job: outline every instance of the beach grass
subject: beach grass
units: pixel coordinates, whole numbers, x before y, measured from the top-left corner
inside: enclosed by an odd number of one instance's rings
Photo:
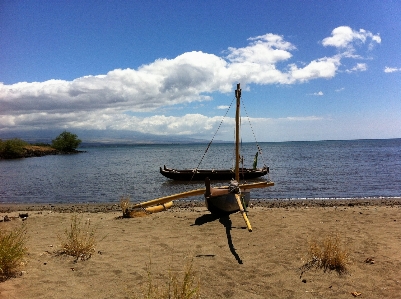
[[[151,261],[147,266],[147,283],[141,296],[134,296],[135,299],[195,299],[200,298],[200,280],[197,276],[193,268],[193,258],[190,261],[186,263],[183,270],[178,272],[179,273],[169,270],[167,281],[161,284],[155,280],[151,267]]]
[[[7,230],[0,227],[0,279],[2,280],[6,279],[14,274],[18,269],[27,253],[27,249],[26,244],[28,239],[27,234],[27,229],[25,224],[21,224],[23,225]]]
[[[323,269],[324,272],[329,271],[336,271],[339,275],[348,273],[348,265],[350,262],[350,258],[349,253],[338,234],[331,234],[320,239],[313,239],[309,242],[308,251],[308,259],[301,268],[302,273],[309,270],[313,268],[318,269]]]
[[[61,243],[61,249],[59,250],[59,254],[64,254],[72,256],[77,259],[85,260],[89,259],[95,251],[96,240],[96,236],[95,229],[91,227],[90,218],[83,223],[82,217],[79,217],[75,212],[71,217],[71,221],[69,229],[67,228],[64,233],[64,237],[58,236]]]

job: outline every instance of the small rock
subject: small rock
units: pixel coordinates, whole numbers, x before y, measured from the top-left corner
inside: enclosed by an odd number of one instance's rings
[[[308,281],[305,279],[303,279],[302,282],[305,283]]]
[[[351,292],[351,294],[355,297],[357,297],[361,295],[361,293],[359,292],[353,291],[355,292]]]
[[[366,259],[365,262],[365,263],[374,264],[375,262],[373,258],[374,257],[370,257]]]
[[[4,218],[4,222],[10,221],[10,217],[9,219],[8,215],[5,215]]]

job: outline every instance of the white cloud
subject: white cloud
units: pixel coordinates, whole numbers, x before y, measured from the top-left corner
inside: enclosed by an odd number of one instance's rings
[[[226,110],[230,107],[226,105],[221,105],[216,108],[222,110]]]
[[[340,92],[346,89],[344,88],[340,88],[335,90],[336,92]]]
[[[290,65],[291,82],[295,82],[298,81],[303,82],[319,78],[331,78],[335,76],[338,68],[340,64],[340,56],[336,56],[328,58],[327,57],[312,61],[309,64],[302,68],[298,68],[295,64]]]
[[[347,26],[341,26],[334,29],[331,36],[324,39],[322,41],[323,46],[331,46],[342,49],[348,48],[354,50],[354,45],[359,43],[364,44],[369,40],[369,48],[371,49],[375,43],[380,44],[381,40],[380,35],[375,35],[370,32],[363,29],[357,31]]]
[[[317,96],[322,96],[325,94],[321,91],[317,92],[316,92],[310,95]]]
[[[18,128],[63,128],[120,129],[159,134],[197,134],[213,127],[217,120],[196,114],[179,117],[157,116],[142,118],[129,116],[126,112],[151,112],[165,107],[212,100],[212,92],[227,93],[231,91],[234,84],[240,82],[245,90],[248,84],[289,84],[302,83],[321,78],[329,79],[337,76],[343,57],[352,58],[349,54],[355,42],[365,43],[369,40],[380,44],[380,37],[362,29],[358,32],[344,26],[333,30],[331,37],[323,39],[323,46],[334,46],[340,49],[346,48],[344,53],[336,53],[330,57],[319,57],[309,62],[298,65],[291,61],[296,47],[279,35],[267,34],[250,38],[247,46],[238,48],[229,47],[222,57],[198,51],[184,53],[172,59],[160,59],[136,69],[115,69],[106,74],[81,77],[71,81],[59,80],[50,80],[43,82],[21,82],[10,85],[0,84],[0,129]],[[359,63],[351,70],[360,71],[366,69],[367,64]],[[221,105],[218,109],[226,108]]]
[[[351,73],[355,72],[366,71],[367,69],[367,64],[365,63],[357,63],[354,67],[348,70],[346,70],[347,73]]]
[[[401,71],[401,68],[388,67],[386,66],[384,70],[385,73],[389,73]]]

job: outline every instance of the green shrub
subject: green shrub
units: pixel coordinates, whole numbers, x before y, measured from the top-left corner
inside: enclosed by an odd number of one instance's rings
[[[82,140],[78,139],[77,135],[66,131],[64,131],[57,137],[53,140],[52,141],[52,147],[60,151],[65,152],[74,152],[79,145],[80,145]]]
[[[3,228],[0,228],[0,278],[3,280],[13,275],[21,264],[23,257],[27,254],[26,241],[27,243],[26,226],[22,225],[9,231],[8,231]]]
[[[0,141],[0,158],[8,159],[19,158],[24,157],[25,151],[24,147],[29,144],[28,143],[20,139],[16,138],[4,141]]]

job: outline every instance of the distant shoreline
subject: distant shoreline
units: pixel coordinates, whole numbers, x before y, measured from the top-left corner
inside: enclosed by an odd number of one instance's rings
[[[6,158],[0,156],[0,160],[11,160],[36,157],[41,157],[51,155],[73,154],[82,153],[87,152],[85,151],[74,150],[73,152],[64,152],[57,150],[54,148],[50,146],[28,145],[27,145],[23,147],[24,151],[21,156],[16,157]]]

